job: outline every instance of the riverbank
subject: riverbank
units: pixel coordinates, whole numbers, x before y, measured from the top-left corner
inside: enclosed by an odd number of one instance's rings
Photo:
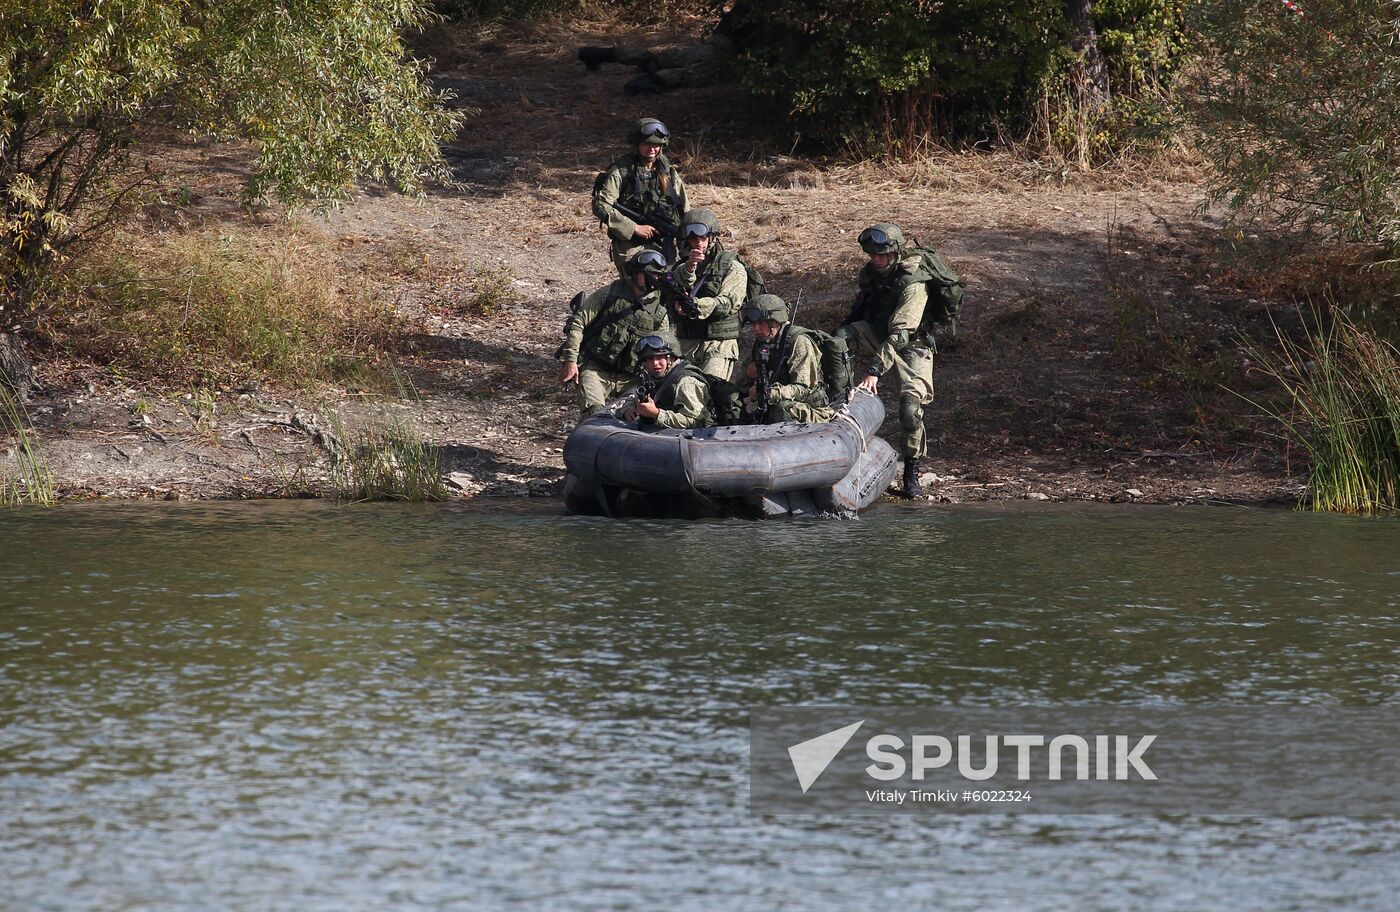
[[[553,353],[570,296],[610,280],[605,240],[587,208],[593,174],[621,151],[624,124],[643,113],[664,119],[678,138],[670,151],[688,181],[692,204],[715,209],[726,226],[725,242],[763,272],[775,292],[802,303],[802,322],[832,328],[840,321],[862,258],[854,236],[871,221],[892,220],[941,249],[970,284],[959,344],[938,356],[936,400],[928,410],[930,497],[941,502],[1023,499],[1160,502],[1292,501],[1300,484],[1279,443],[1243,401],[1220,386],[1257,394],[1241,338],[1259,334],[1292,305],[1253,297],[1234,280],[1222,221],[1200,209],[1200,190],[1186,168],[1155,175],[1064,178],[993,156],[939,155],[917,164],[848,166],[789,157],[758,144],[753,112],[735,88],[706,88],[641,99],[622,94],[623,67],[588,75],[572,56],[575,45],[613,42],[608,30],[543,25],[507,36],[445,27],[423,41],[436,58],[435,79],[478,112],[448,151],[458,185],[433,188],[421,202],[370,189],[327,219],[298,215],[289,225],[324,251],[339,282],[393,302],[405,325],[393,388],[318,384],[308,391],[254,378],[194,388],[151,380],[42,347],[36,354],[40,388],[29,405],[37,441],[64,498],[314,496],[330,492],[329,433],[385,420],[438,448],[455,493],[463,497],[556,496],[563,475],[562,445],[576,414],[571,397],[558,389]],[[257,237],[286,237],[289,223],[234,204],[249,163],[246,149],[180,142],[149,153],[182,190],[171,202],[148,207],[129,229],[155,237],[205,229]],[[638,31],[643,43],[666,37]]]

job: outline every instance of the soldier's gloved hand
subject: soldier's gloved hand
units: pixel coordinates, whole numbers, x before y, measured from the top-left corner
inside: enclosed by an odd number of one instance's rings
[[[650,240],[657,236],[658,229],[653,226],[638,224],[634,230],[634,237],[644,240]]]
[[[574,362],[566,362],[562,367],[559,380],[561,386],[577,380],[579,375],[578,365]]]
[[[687,253],[686,268],[688,272],[694,273],[697,267],[703,260],[705,255],[703,251],[696,247],[691,247]]]
[[[654,419],[661,413],[659,408],[652,399],[648,398],[637,402],[633,410],[639,418]]]
[[[856,389],[869,393],[873,395],[877,393],[879,377],[873,374],[868,374],[856,385]]]

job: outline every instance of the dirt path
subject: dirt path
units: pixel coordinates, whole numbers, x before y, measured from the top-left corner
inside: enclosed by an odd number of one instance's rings
[[[1020,181],[1014,171],[954,155],[916,167],[831,167],[767,152],[754,140],[756,114],[735,89],[695,89],[640,100],[622,95],[623,68],[588,75],[571,55],[576,44],[612,42],[604,33],[544,28],[506,39],[442,29],[423,42],[438,58],[437,81],[479,112],[447,152],[460,186],[434,189],[422,202],[370,191],[326,221],[303,220],[332,241],[346,276],[393,298],[423,329],[404,365],[417,401],[383,402],[332,389],[313,397],[256,389],[210,394],[152,389],[53,357],[40,367],[47,386],[31,408],[42,445],[64,493],[75,496],[287,496],[324,490],[327,470],[316,436],[332,411],[349,423],[386,410],[442,448],[459,490],[468,495],[553,493],[562,474],[561,446],[575,416],[572,400],[553,385],[558,366],[550,359],[570,296],[610,280],[605,237],[589,215],[587,194],[594,174],[622,149],[623,126],[641,113],[663,118],[678,137],[672,151],[690,186],[692,204],[716,209],[729,232],[724,240],[763,272],[776,292],[803,302],[802,322],[834,329],[849,300],[862,258],[854,237],[865,224],[888,219],[941,248],[970,284],[959,346],[938,356],[936,401],[927,412],[935,500],[1098,499],[1167,502],[1277,499],[1297,492],[1278,453],[1231,398],[1188,376],[1193,360],[1213,369],[1241,359],[1231,340],[1251,315],[1250,303],[1208,281],[1215,222],[1196,213],[1200,193],[1191,182],[1156,183],[1125,189],[1048,189]],[[197,192],[180,219],[219,219],[256,231],[222,196],[236,187],[247,160],[239,150],[181,146],[163,154]]]

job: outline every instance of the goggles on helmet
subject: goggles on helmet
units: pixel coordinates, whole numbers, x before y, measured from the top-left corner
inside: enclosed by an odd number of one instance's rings
[[[651,269],[664,270],[667,265],[667,260],[660,252],[652,250],[646,250],[635,255],[630,263],[638,269]]]
[[[766,309],[750,304],[746,304],[741,309],[740,315],[744,323],[750,324],[767,320],[772,318],[771,313]]]
[[[872,244],[878,246],[885,246],[891,242],[890,236],[883,230],[878,228],[869,228],[862,232],[859,238],[859,243],[863,246]]]
[[[662,337],[657,335],[646,335],[636,343],[636,352],[640,357],[645,358],[660,355],[674,355],[669,343]]]
[[[640,126],[639,131],[644,138],[656,138],[664,140],[669,139],[669,132],[665,125],[659,121],[647,121]]]
[[[704,237],[709,236],[712,232],[711,228],[702,223],[692,223],[684,226],[684,237]]]

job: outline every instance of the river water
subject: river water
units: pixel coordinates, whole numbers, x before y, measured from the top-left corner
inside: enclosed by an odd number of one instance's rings
[[[616,522],[525,510],[490,513],[450,506],[258,504],[89,506],[0,513],[0,908],[8,910],[753,909],[1394,910],[1400,885],[1400,822],[1390,818],[1031,816],[774,817],[750,814],[747,801],[749,708],[817,704],[1018,706],[1026,703],[1400,705],[1400,523],[1238,508],[884,507],[848,522]]]

